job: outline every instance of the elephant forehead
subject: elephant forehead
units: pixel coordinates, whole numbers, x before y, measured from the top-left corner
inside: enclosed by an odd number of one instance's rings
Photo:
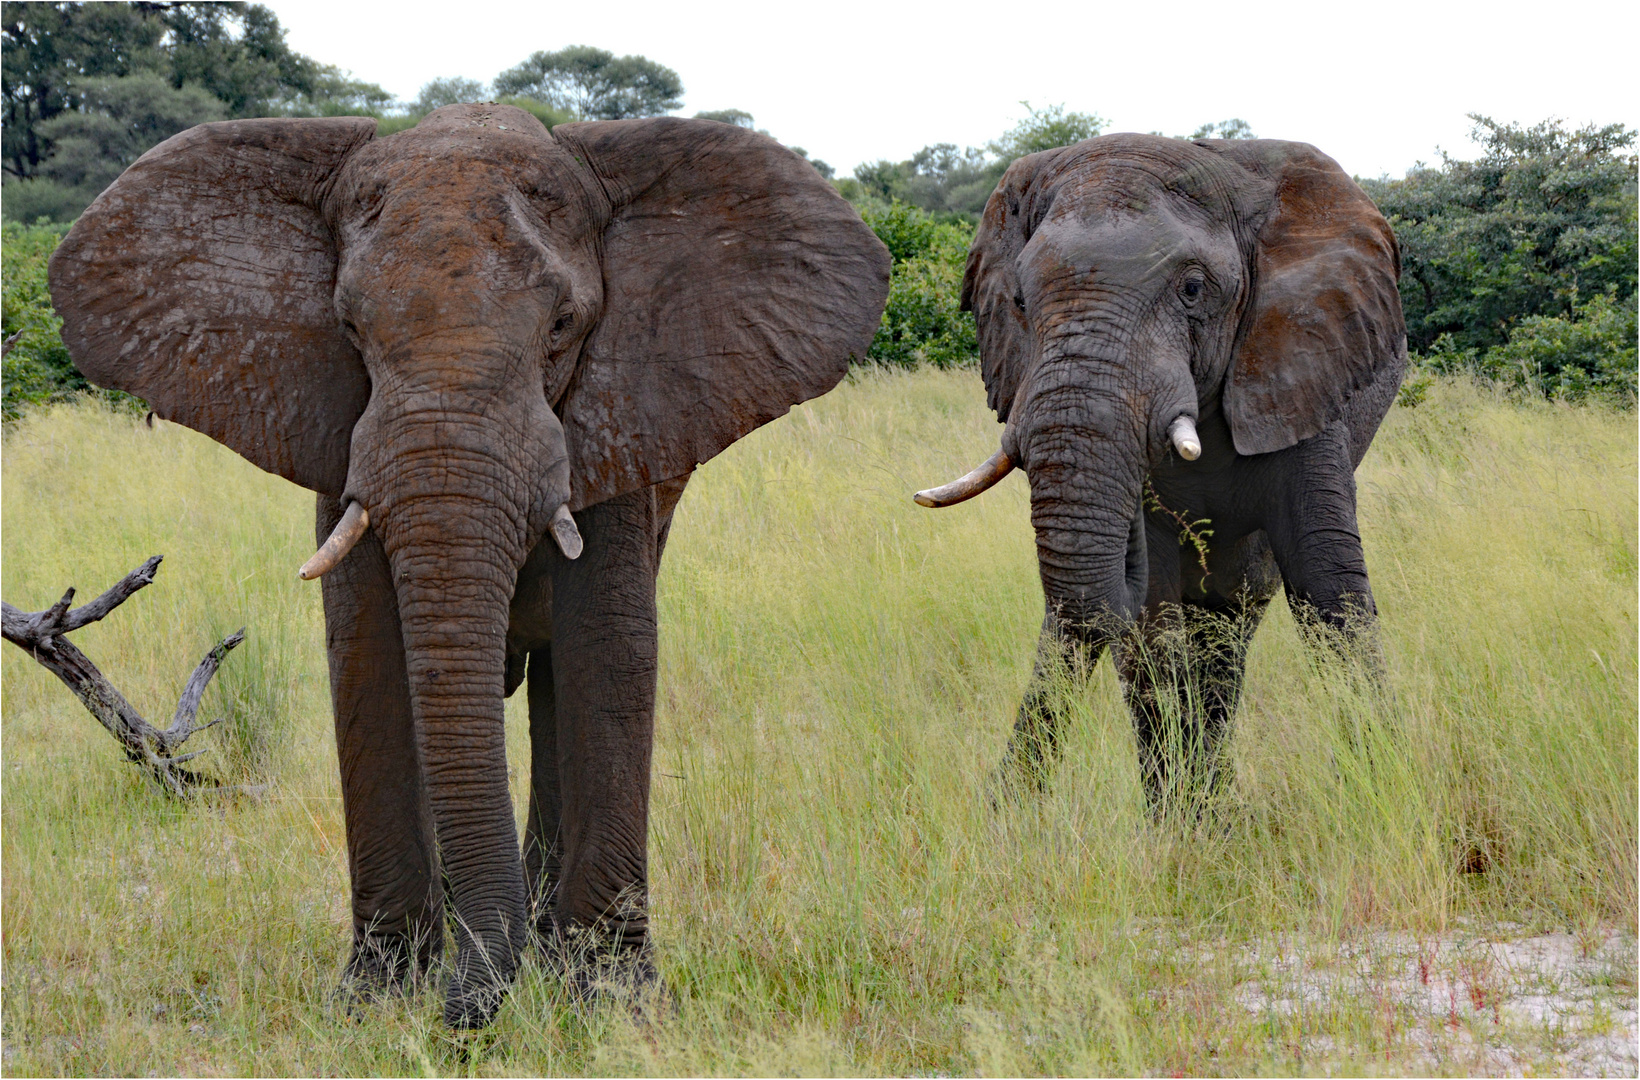
[[[338,180],[330,201],[334,217],[342,221],[377,215],[388,202],[413,206],[418,214],[436,216],[441,212],[474,219],[493,217],[520,194],[542,220],[569,222],[577,232],[600,231],[609,219],[609,206],[595,180],[555,141],[519,132],[444,127],[421,134],[420,127],[373,142],[352,158]]]
[[[1026,247],[1022,260],[1022,284],[1040,286],[1068,275],[1079,282],[1104,282],[1135,286],[1152,279],[1167,278],[1181,262],[1189,259],[1217,262],[1210,232],[1186,219],[1162,202],[1141,213],[1104,207],[1078,209],[1055,214],[1043,223]]]

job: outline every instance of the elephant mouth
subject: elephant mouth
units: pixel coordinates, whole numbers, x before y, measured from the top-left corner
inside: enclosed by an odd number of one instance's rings
[[[298,570],[298,577],[303,580],[313,580],[330,571],[343,560],[369,528],[370,520],[368,511],[357,499],[349,502],[342,518],[329,536],[310,559]],[[552,518],[547,530],[565,557],[574,561],[583,551],[583,541],[566,503],[559,506]]]
[[[913,498],[918,505],[930,508],[947,507],[973,498],[989,489],[1010,473],[1016,466],[1005,449],[1001,449],[976,468],[956,480],[941,486],[916,492]],[[1194,422],[1189,415],[1181,414],[1173,420],[1168,429],[1168,439],[1180,457],[1187,461],[1197,460],[1201,453],[1201,442]]]

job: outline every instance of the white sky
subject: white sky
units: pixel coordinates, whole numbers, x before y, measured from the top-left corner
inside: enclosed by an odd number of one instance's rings
[[[1312,141],[1357,176],[1399,175],[1416,160],[1436,161],[1438,146],[1460,157],[1470,153],[1468,111],[1529,124],[1553,115],[1570,121],[1637,124],[1635,54],[1640,3],[1591,0],[1464,2],[1428,0],[1202,3],[999,2],[790,4],[736,0],[583,0],[567,3],[508,0],[395,0],[265,0],[285,25],[291,47],[409,99],[434,76],[462,76],[485,82],[537,50],[582,44],[646,56],[678,70],[687,89],[681,115],[732,107],[750,111],[759,127],[848,173],[861,161],[906,158],[925,144],[984,145],[1024,115],[1021,100],[1097,113],[1119,129],[1184,134],[1205,122],[1240,116],[1258,135]]]

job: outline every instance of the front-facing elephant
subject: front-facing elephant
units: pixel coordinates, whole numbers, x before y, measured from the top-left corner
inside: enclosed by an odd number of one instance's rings
[[[411,130],[378,140],[370,118],[250,120],[196,126],[146,153],[80,219],[52,257],[50,281],[69,351],[90,380],[143,397],[157,414],[209,434],[261,467],[318,492],[318,536],[329,537],[302,576],[321,575],[352,890],[354,941],[347,979],[378,991],[426,967],[442,947],[446,882],[458,938],[445,1016],[455,1026],[486,1024],[501,1001],[531,927],[554,943],[573,933],[646,968],[646,841],[656,670],[655,578],[674,507],[693,468],[751,430],[834,386],[869,344],[887,293],[888,254],[855,212],[806,163],[765,136],[709,121],[662,119],[566,124],[550,132],[525,111],[495,104],[440,108]],[[531,799],[522,854],[508,790],[502,703],[528,673]]]
[[[1000,452],[960,481],[916,495],[922,505],[943,506],[976,495],[1018,465],[1028,474],[1040,574],[1048,604],[1036,672],[1018,717],[1005,776],[1039,779],[1058,751],[1059,721],[1049,670],[1083,671],[1112,641],[1136,728],[1143,778],[1153,810],[1187,789],[1194,804],[1223,781],[1222,744],[1239,693],[1248,639],[1279,581],[1300,620],[1371,654],[1375,610],[1357,526],[1354,473],[1397,391],[1406,363],[1396,239],[1370,199],[1332,160],[1306,144],[1270,140],[1196,141],[1114,134],[1019,159],[992,194],[969,254],[962,302],[976,314],[989,404],[1005,424]]]

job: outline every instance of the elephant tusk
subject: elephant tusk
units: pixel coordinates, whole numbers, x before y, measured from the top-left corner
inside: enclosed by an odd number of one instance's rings
[[[1201,444],[1193,421],[1189,416],[1181,414],[1173,421],[1168,430],[1168,436],[1174,448],[1181,458],[1187,461],[1193,461],[1199,458],[1201,453]]]
[[[369,527],[369,515],[361,503],[352,500],[331,534],[319,549],[299,570],[299,577],[303,580],[312,580],[330,571],[345,557]]]
[[[548,530],[565,557],[571,560],[578,558],[583,549],[583,541],[566,503],[559,507],[549,524]]]
[[[1004,450],[1000,450],[982,464],[957,480],[942,486],[917,492],[914,496],[914,501],[921,506],[933,508],[949,506],[977,496],[991,487],[1012,471],[1014,465]]]

